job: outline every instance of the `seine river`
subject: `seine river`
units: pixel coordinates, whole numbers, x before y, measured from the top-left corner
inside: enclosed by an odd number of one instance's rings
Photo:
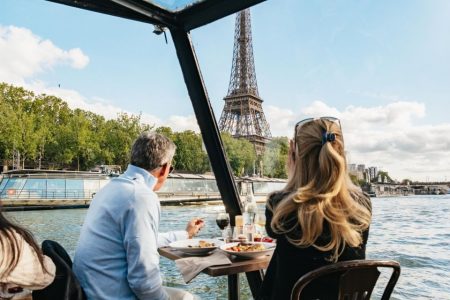
[[[443,196],[421,196],[382,198],[373,198],[373,222],[371,226],[367,254],[367,259],[391,259],[399,261],[402,267],[401,276],[394,291],[392,299],[450,299],[450,195]],[[85,217],[86,209],[63,210],[14,212],[7,213],[18,221],[17,222],[26,226],[33,232],[38,240],[50,239],[55,240],[62,244],[73,257],[81,226]],[[221,235],[215,223],[215,215],[224,207],[217,205],[197,205],[195,206],[164,206],[162,210],[161,231],[183,229],[188,218],[195,217],[201,217],[205,219],[206,225],[199,236],[210,237]],[[189,290],[204,299],[227,299],[227,283],[226,278],[214,278],[201,274],[188,285],[185,285],[173,262],[162,257],[161,267],[164,277],[165,284]],[[245,276],[241,276],[242,299],[251,299]],[[381,293],[376,289],[376,296]]]

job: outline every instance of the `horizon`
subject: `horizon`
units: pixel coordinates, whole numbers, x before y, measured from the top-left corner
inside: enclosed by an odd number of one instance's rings
[[[443,181],[450,177],[450,140],[450,123],[446,109],[450,99],[450,35],[450,3],[446,1],[403,1],[388,3],[365,1],[351,5],[342,1],[334,2],[320,1],[311,3],[287,0],[262,2],[251,9],[254,57],[259,93],[264,101],[263,108],[273,136],[292,136],[294,125],[298,120],[312,116],[331,115],[341,118],[349,163],[378,167],[396,180]],[[177,131],[189,129],[199,131],[170,37],[166,45],[163,37],[152,34],[154,26],[43,1],[5,0],[0,13],[0,81],[42,93],[55,95],[68,102],[71,108],[82,108],[114,119],[119,112],[142,113],[143,122],[157,126],[168,126]],[[233,15],[193,31],[192,37],[216,119],[220,117],[228,87],[231,70],[235,16]]]

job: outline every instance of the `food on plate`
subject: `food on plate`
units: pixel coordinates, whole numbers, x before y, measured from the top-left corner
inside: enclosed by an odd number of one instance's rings
[[[244,243],[240,243],[236,245],[231,247],[226,248],[225,250],[229,251],[238,252],[253,252],[266,250],[265,246],[262,244],[254,244]]]
[[[216,243],[211,242],[203,241],[205,240],[200,240],[198,243],[198,245],[190,245],[187,247],[192,248],[209,248],[217,246],[214,244]]]
[[[263,237],[262,240],[262,242],[266,242],[270,243],[274,242],[274,239],[273,239],[269,237]]]

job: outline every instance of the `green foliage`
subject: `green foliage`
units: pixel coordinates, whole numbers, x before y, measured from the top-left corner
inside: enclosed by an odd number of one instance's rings
[[[228,133],[221,133],[224,146],[229,162],[235,176],[251,175],[253,172],[254,165],[257,159],[253,145],[248,141],[244,139],[238,139],[234,138]]]
[[[125,167],[128,162],[131,144],[141,131],[150,130],[150,126],[141,124],[140,116],[121,114],[115,119],[106,121],[104,117],[97,114],[79,109],[71,110],[64,101],[56,97],[43,94],[36,96],[31,92],[19,87],[15,87],[4,83],[0,83],[0,117],[2,121],[0,128],[0,157],[4,164],[22,168],[65,168],[81,170],[86,170],[98,164],[116,164]]]
[[[390,177],[388,173],[388,172],[383,171],[379,171],[378,174],[377,179],[378,181],[378,177],[381,177],[381,182],[384,182],[389,183],[394,181],[390,178]]]
[[[206,152],[202,148],[202,140],[201,136],[193,131],[187,130],[188,131],[178,132],[173,135],[173,140],[177,147],[177,148],[174,160],[175,160],[174,165],[175,169],[184,171],[192,173],[203,173],[209,170],[209,160]]]
[[[62,99],[49,95],[37,95],[20,87],[16,87],[0,82],[0,117],[2,121],[0,128],[0,159],[4,164],[18,168],[36,168],[88,170],[96,165],[106,164],[111,165],[120,165],[124,170],[129,161],[129,155],[132,143],[141,132],[153,128],[148,125],[142,124],[140,115],[119,114],[115,119],[108,120],[97,114],[79,109],[70,109]],[[256,157],[254,146],[247,140],[233,138],[230,134],[222,133],[224,147],[234,174],[240,176],[253,174],[255,166],[259,168],[262,164],[266,176],[286,178],[285,164],[288,151],[288,138],[274,138],[268,145],[264,157]],[[211,170],[207,154],[203,148],[201,135],[192,131],[174,132],[168,127],[158,127],[155,131],[165,135],[175,142],[177,149],[173,163],[175,170],[192,173],[203,173]]]
[[[264,176],[272,177],[277,178],[287,178],[287,174],[286,165],[288,157],[289,141],[287,137],[275,137],[266,145],[266,149],[263,158],[263,162]]]
[[[402,185],[408,185],[412,184],[412,180],[408,179],[403,179],[401,182]]]
[[[358,185],[358,180],[356,175],[351,174],[349,175],[351,180],[353,183],[353,184]]]

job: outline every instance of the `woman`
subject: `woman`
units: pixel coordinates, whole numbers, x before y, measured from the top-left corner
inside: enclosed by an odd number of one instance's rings
[[[0,299],[31,299],[31,294],[32,290],[42,289],[54,281],[55,274],[55,265],[49,257],[43,255],[39,247],[30,232],[8,221],[2,213],[0,208]]]
[[[339,120],[331,117],[324,117],[319,119],[306,119],[296,124],[294,139],[290,143],[288,166],[289,179],[285,189],[270,195],[266,205],[266,229],[269,236],[277,239],[277,245],[265,276],[260,299],[290,299],[290,294],[295,283],[301,276],[314,269],[338,261],[358,259],[364,259],[371,215],[370,199],[357,187],[351,181],[347,172],[343,138]],[[337,282],[334,278],[324,282],[320,282],[310,286],[309,291],[318,288],[325,293],[321,299],[336,299]],[[308,288],[302,296],[308,299]]]

